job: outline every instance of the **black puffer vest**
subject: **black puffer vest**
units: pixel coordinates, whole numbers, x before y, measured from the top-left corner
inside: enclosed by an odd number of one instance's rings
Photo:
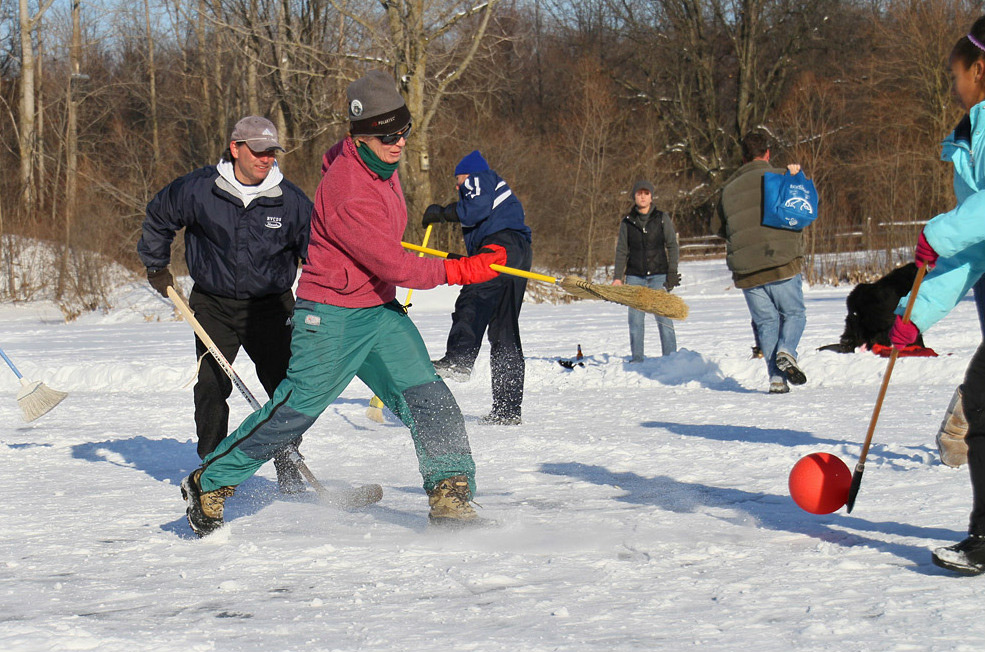
[[[629,251],[627,260],[626,275],[645,276],[656,274],[667,274],[669,270],[664,225],[665,213],[653,207],[648,215],[641,215],[635,207],[623,220],[628,223],[627,236],[627,242]]]

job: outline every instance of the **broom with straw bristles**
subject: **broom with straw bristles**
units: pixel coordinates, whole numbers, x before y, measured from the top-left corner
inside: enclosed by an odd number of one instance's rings
[[[0,355],[17,377],[22,386],[16,397],[18,403],[22,411],[25,421],[30,422],[42,416],[55,407],[66,397],[67,393],[51,389],[40,381],[30,381],[25,379],[5,353],[0,348]]]
[[[677,320],[684,320],[688,314],[688,307],[682,299],[665,291],[652,289],[642,286],[616,286],[593,283],[576,276],[566,276],[560,279],[551,276],[494,264],[490,268],[498,272],[556,285],[575,296],[588,299],[600,299],[620,304],[649,313]],[[453,257],[457,255],[408,243],[402,242],[404,248],[426,254],[443,258]]]

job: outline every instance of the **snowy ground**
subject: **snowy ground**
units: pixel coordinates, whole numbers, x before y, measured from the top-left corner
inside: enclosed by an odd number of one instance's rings
[[[370,393],[357,380],[312,428],[302,449],[324,483],[381,482],[386,495],[378,506],[351,513],[277,495],[272,466],[266,466],[227,502],[228,528],[206,540],[194,538],[186,523],[177,485],[196,465],[190,380],[195,371],[191,332],[142,282],[120,289],[113,311],[65,323],[50,304],[0,305],[0,343],[26,376],[71,393],[64,403],[36,422],[24,425],[14,397],[19,386],[11,373],[0,378],[0,650],[17,650],[502,650],[530,652],[553,650],[979,650],[985,629],[981,614],[985,580],[954,577],[930,565],[929,548],[963,539],[970,499],[967,472],[940,466],[932,440],[947,402],[980,338],[973,307],[968,300],[926,337],[941,357],[898,361],[854,511],[815,517],[796,508],[786,492],[787,472],[800,457],[813,451],[830,451],[854,466],[887,361],[869,354],[817,353],[841,334],[847,287],[810,289],[801,361],[810,383],[783,396],[768,396],[764,363],[749,359],[752,335],[742,294],[731,288],[722,261],[685,264],[682,296],[691,304],[691,318],[678,325],[679,354],[629,366],[625,309],[601,302],[525,306],[522,321],[528,366],[523,426],[510,428],[478,425],[489,406],[489,365],[485,350],[469,383],[449,383],[465,412],[477,465],[482,514],[502,521],[502,528],[474,533],[436,533],[426,528],[426,505],[408,432],[391,417],[381,426],[364,417]],[[454,291],[416,292],[412,314],[435,357],[442,353]],[[579,343],[587,356],[587,367],[565,372],[555,360],[573,355]],[[235,365],[254,391],[261,391],[248,363]],[[248,413],[236,394],[230,400],[236,423]],[[648,354],[660,349],[653,321],[649,321]]]

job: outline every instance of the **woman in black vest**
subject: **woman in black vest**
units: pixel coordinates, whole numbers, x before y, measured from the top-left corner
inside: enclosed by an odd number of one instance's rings
[[[638,285],[670,291],[680,284],[680,276],[678,272],[679,249],[676,231],[670,216],[652,206],[653,186],[649,181],[640,180],[634,185],[633,193],[635,204],[629,214],[622,219],[616,248],[614,285]],[[629,325],[632,362],[642,362],[644,358],[644,312],[629,308]],[[659,330],[663,356],[676,352],[676,337],[673,324],[667,317],[656,316]]]

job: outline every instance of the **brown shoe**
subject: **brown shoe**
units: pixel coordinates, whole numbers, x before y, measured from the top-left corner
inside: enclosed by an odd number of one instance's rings
[[[968,430],[968,424],[964,414],[960,387],[953,394],[944,419],[937,434],[936,439],[941,461],[945,465],[956,468],[967,462],[968,448],[966,437]]]
[[[213,491],[203,492],[200,485],[199,480],[204,468],[198,468],[181,482],[181,493],[187,504],[186,513],[188,521],[192,529],[199,537],[203,537],[222,527],[223,522],[224,500],[234,494],[235,487],[221,487]]]
[[[480,520],[471,503],[472,496],[467,477],[463,475],[457,475],[445,479],[440,482],[428,493],[430,510],[429,519],[432,524],[453,525],[465,525]]]

